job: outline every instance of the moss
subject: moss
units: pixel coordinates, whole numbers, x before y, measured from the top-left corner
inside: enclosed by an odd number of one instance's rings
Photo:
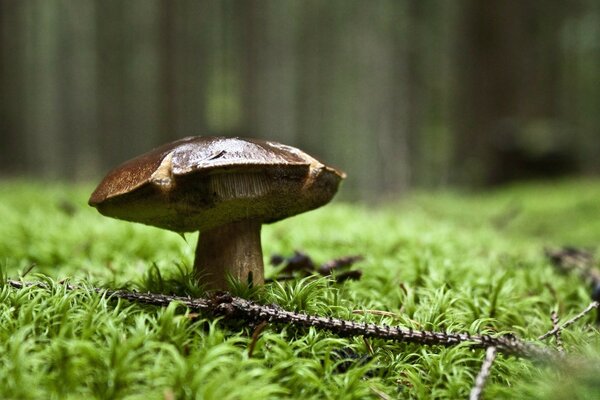
[[[79,284],[197,295],[201,293],[190,275],[196,235],[184,236],[103,217],[85,204],[91,187],[4,182],[0,186],[0,262],[4,276],[16,277],[35,263],[27,278],[48,280],[53,289],[28,288],[20,291],[0,286],[0,398],[110,398],[145,399],[182,398],[379,398],[383,394],[393,398],[466,398],[485,354],[461,346],[447,349],[372,340],[374,355],[366,362],[347,363],[335,354],[367,354],[367,346],[361,338],[341,339],[324,332],[266,328],[260,336],[250,359],[247,354],[253,327],[227,326],[192,315],[177,306],[161,309],[111,301],[90,291],[68,292],[54,281],[67,278]],[[488,193],[421,193],[375,208],[339,203],[262,228],[265,257],[302,248],[318,262],[350,254],[364,254],[362,280],[335,284],[326,279],[274,283],[260,290],[237,286],[237,292],[293,310],[350,318],[353,310],[377,309],[394,313],[386,315],[363,313],[352,318],[427,329],[492,333],[509,331],[531,340],[550,328],[550,310],[557,309],[563,321],[589,304],[589,289],[575,276],[558,274],[544,257],[543,247],[566,245],[595,247],[600,234],[600,182],[572,181],[512,187]],[[600,382],[594,368],[585,362],[567,371],[559,366],[535,365],[528,360],[498,356],[484,393],[487,398],[588,398],[600,397]],[[567,351],[595,359],[600,356],[600,340],[592,315],[565,331],[562,338]],[[275,272],[267,266],[267,276]]]

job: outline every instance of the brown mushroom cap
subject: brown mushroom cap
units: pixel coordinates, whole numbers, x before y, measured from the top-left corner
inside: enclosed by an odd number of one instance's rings
[[[188,137],[162,146],[129,161],[109,172],[90,197],[89,204],[97,208],[103,215],[180,232],[203,230],[242,220],[252,220],[269,223],[319,207],[331,200],[345,174],[320,162],[298,149],[274,142],[242,138],[208,137]]]

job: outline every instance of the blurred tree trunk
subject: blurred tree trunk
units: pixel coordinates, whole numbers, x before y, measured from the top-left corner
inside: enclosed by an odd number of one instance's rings
[[[99,142],[99,146],[106,168],[116,165],[144,150],[148,150],[159,142],[159,128],[161,119],[159,103],[159,28],[159,3],[155,0],[139,0],[124,2],[117,0],[108,0],[103,2],[96,12],[98,31],[97,41],[98,49],[97,69],[98,74]]]
[[[124,6],[126,29],[123,39],[125,43],[126,59],[124,74],[124,83],[127,89],[126,94],[126,124],[127,130],[121,133],[131,135],[129,152],[131,157],[141,151],[148,150],[160,143],[161,104],[159,95],[160,81],[160,5],[158,0],[129,0]]]
[[[455,93],[457,92],[457,61],[460,57],[455,50],[460,29],[461,2],[444,2],[426,0],[415,2],[410,2],[407,8],[409,14],[406,20],[406,29],[408,53],[406,57],[408,70],[408,87],[407,100],[409,109],[408,113],[409,149],[412,158],[411,162],[412,172],[411,185],[423,187],[436,187],[447,185],[453,172],[452,158],[454,133],[450,124],[457,101]]]
[[[62,166],[61,175],[70,179],[80,179],[89,178],[95,175],[99,168],[100,158],[95,147],[95,139],[98,134],[97,130],[96,65],[95,16],[96,4],[95,0],[80,0],[76,2],[65,1],[61,3],[60,12],[63,17],[63,23],[59,25],[62,45],[59,53],[60,59],[60,75],[61,101],[64,111],[61,116],[64,128],[63,135],[61,139],[62,147],[61,152]]]
[[[561,23],[568,11],[568,6],[559,1],[535,2],[493,0],[487,1],[467,0],[463,11],[462,54],[457,114],[455,118],[456,130],[455,165],[461,173],[457,181],[479,184],[498,183],[528,174],[528,169],[544,168],[536,158],[536,147],[549,144],[544,142],[556,140],[556,147],[561,145],[560,138],[553,138],[551,130],[552,120],[557,117],[559,57],[557,50]],[[522,139],[531,137],[532,130],[538,128],[541,133],[537,143],[522,143]],[[538,127],[524,124],[525,120],[532,124],[539,123]]]
[[[21,115],[25,105],[24,91],[23,87],[26,80],[24,73],[24,55],[26,44],[24,39],[26,26],[26,6],[25,2],[13,2],[1,1],[0,6],[0,89],[2,93],[0,100],[0,174],[23,174],[27,167],[26,159],[27,149],[25,145],[26,139],[23,134],[24,130],[24,120]]]
[[[600,112],[600,52],[600,30],[598,26],[600,19],[600,2],[593,0],[578,0],[569,3],[572,8],[564,25],[562,45],[562,73],[561,86],[562,102],[561,107],[564,111],[564,119],[569,122],[568,127],[577,145],[576,150],[584,170],[590,173],[600,174]]]
[[[125,132],[129,129],[126,125],[127,103],[126,99],[127,93],[125,78],[126,65],[125,33],[127,21],[122,8],[122,2],[118,0],[108,0],[103,2],[103,6],[97,8],[96,12],[98,64],[96,68],[98,79],[97,95],[98,111],[98,124],[97,145],[105,170],[111,168],[127,159],[130,154],[127,149]]]
[[[160,133],[160,142],[166,142],[182,136],[211,134],[206,125],[206,90],[208,59],[209,55],[207,49],[208,29],[211,13],[208,3],[189,0],[179,1],[161,0],[160,27],[160,90],[159,95],[160,101],[157,112],[161,116]]]
[[[455,162],[462,176],[458,177],[459,181],[466,182],[472,180],[481,184],[487,180],[488,171],[486,163],[491,158],[492,140],[496,135],[500,135],[501,123],[510,124],[518,117],[517,98],[521,81],[525,77],[521,75],[524,57],[530,49],[523,13],[524,6],[522,2],[495,0],[482,2],[477,0],[466,0],[464,9],[462,61],[461,92],[459,93],[456,135]]]
[[[205,58],[200,60],[203,64],[203,73],[206,77],[202,95],[204,99],[205,111],[205,124],[210,135],[248,135],[248,132],[242,131],[243,107],[243,84],[242,69],[244,54],[241,42],[239,20],[236,10],[242,3],[231,0],[222,0],[218,1],[208,1],[202,6],[203,18],[207,22],[201,32]],[[190,34],[198,35],[198,27],[190,24]]]
[[[296,144],[307,151],[312,152],[326,146],[320,146],[318,139],[320,135],[327,137],[325,130],[324,116],[332,119],[331,113],[327,109],[324,102],[328,94],[332,62],[326,58],[333,52],[334,23],[325,3],[311,0],[300,3],[298,17],[301,22],[298,34],[298,65],[296,115],[296,120],[298,135],[296,139]]]
[[[411,174],[411,155],[409,149],[409,101],[410,97],[408,45],[410,38],[407,28],[408,11],[406,5],[398,2],[382,2],[374,4],[358,1],[355,5],[355,17],[351,24],[347,26],[343,37],[354,44],[345,54],[341,66],[354,72],[359,78],[354,82],[350,75],[345,82],[340,84],[354,86],[355,91],[351,97],[350,109],[345,113],[348,123],[341,132],[351,133],[344,141],[357,143],[356,154],[345,163],[358,163],[358,168],[353,169],[360,188],[360,197],[366,199],[376,199],[384,195],[396,195],[405,191],[408,187]],[[341,142],[337,145],[341,147],[345,144]],[[381,21],[374,25],[372,21]]]
[[[160,116],[160,129],[159,136],[162,142],[168,142],[176,133],[178,129],[178,112],[177,101],[180,95],[177,85],[177,80],[179,63],[177,58],[179,39],[182,34],[181,30],[177,28],[181,27],[181,18],[184,14],[179,7],[181,3],[168,0],[160,0],[160,84],[159,93],[160,99],[158,112]]]
[[[60,81],[60,37],[59,27],[56,23],[59,17],[59,8],[60,4],[58,0],[50,0],[42,2],[29,1],[25,3],[27,23],[23,25],[26,43],[24,65],[25,83],[21,89],[26,93],[26,102],[21,116],[25,121],[24,129],[27,133],[23,144],[29,150],[26,156],[28,172],[37,177],[58,178],[62,169],[65,141],[63,135],[64,129],[62,116],[64,111],[62,107]]]
[[[526,2],[514,0],[411,1],[317,0],[128,0],[18,0],[0,2],[0,156],[3,174],[12,171],[39,177],[83,178],[107,169],[162,142],[189,135],[240,135],[270,138],[295,145],[349,173],[344,190],[348,197],[368,199],[403,192],[412,186],[438,186],[454,182],[468,185],[498,183],[525,177],[545,177],[570,170],[575,153],[587,171],[600,171],[600,109],[599,3],[593,0]]]
[[[293,0],[278,0],[256,1],[239,2],[236,18],[240,26],[240,50],[243,54],[243,60],[240,64],[243,86],[242,90],[243,124],[247,136],[278,137],[282,142],[293,143],[296,139],[296,65],[298,56],[297,51],[298,8],[300,4]]]

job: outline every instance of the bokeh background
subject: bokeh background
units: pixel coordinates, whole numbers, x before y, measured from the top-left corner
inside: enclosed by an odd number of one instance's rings
[[[349,176],[343,190],[345,197],[365,200],[398,195],[411,189],[447,186],[486,187],[515,181],[600,174],[600,2],[596,0],[533,1],[511,0],[126,0],[0,0],[0,177],[87,181],[97,179],[112,167],[159,144],[190,135],[235,135],[267,138],[294,145],[346,171]]]

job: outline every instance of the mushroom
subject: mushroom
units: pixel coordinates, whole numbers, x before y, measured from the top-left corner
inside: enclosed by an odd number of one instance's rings
[[[260,234],[262,224],[274,222],[322,206],[331,200],[345,174],[320,162],[297,148],[270,141],[244,138],[209,137],[187,137],[162,146],[126,162],[109,172],[91,195],[88,203],[105,216],[141,223],[181,233],[200,231],[194,264],[195,271],[207,290],[226,290],[228,276],[256,285],[265,283]]]

